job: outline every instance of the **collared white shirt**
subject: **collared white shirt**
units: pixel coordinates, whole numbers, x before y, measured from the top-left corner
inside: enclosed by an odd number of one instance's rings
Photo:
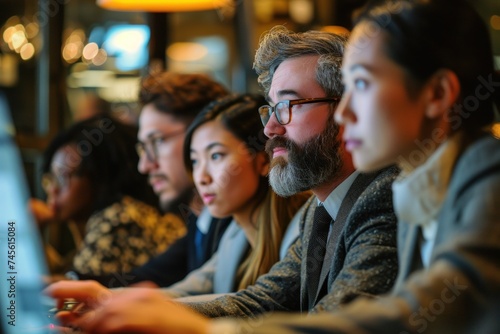
[[[349,176],[330,193],[324,202],[320,202],[318,199],[319,205],[323,205],[331,217],[335,220],[337,217],[341,204],[354,181],[359,174],[359,171],[355,171]]]

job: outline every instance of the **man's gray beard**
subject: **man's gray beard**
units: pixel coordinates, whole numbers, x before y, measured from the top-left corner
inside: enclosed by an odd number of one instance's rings
[[[271,169],[269,175],[269,182],[274,191],[279,195],[283,197],[288,197],[300,192],[311,189],[312,188],[308,186],[312,183],[307,172],[298,168],[293,164],[285,162],[282,158],[277,158],[281,160],[275,164]]]
[[[302,191],[313,189],[328,182],[332,182],[338,175],[343,165],[341,153],[341,142],[338,137],[339,127],[331,118],[328,123],[325,129],[320,135],[309,140],[300,146],[288,139],[282,138],[277,138],[275,142],[282,142],[286,146],[288,153],[288,161],[280,157],[275,158],[271,162],[271,167],[269,175],[269,182],[274,191],[280,196],[287,197]],[[272,155],[272,145],[265,149]],[[268,144],[272,144],[273,138],[269,139]]]

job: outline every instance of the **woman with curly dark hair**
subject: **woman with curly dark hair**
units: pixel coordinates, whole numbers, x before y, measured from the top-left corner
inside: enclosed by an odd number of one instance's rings
[[[147,177],[139,173],[137,169],[138,157],[135,148],[137,130],[133,127],[125,125],[104,116],[98,116],[75,124],[55,137],[45,152],[43,168],[44,174],[42,184],[47,194],[47,201],[45,209],[52,221],[67,222],[76,240],[76,253],[72,261],[72,268],[79,273],[99,275],[115,272],[126,272],[142,264],[152,257],[160,253],[185,232],[184,224],[178,217],[172,214],[161,215],[158,209],[158,199],[147,182]],[[56,268],[62,270],[69,268]]]

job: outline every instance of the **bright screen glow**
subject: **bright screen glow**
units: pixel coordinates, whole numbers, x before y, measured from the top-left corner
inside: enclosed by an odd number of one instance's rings
[[[102,47],[110,57],[115,57],[115,64],[116,68],[122,71],[127,71],[139,69],[147,65],[148,57],[148,51],[147,47],[149,42],[150,36],[149,28],[145,25],[116,25],[107,29],[102,46]]]

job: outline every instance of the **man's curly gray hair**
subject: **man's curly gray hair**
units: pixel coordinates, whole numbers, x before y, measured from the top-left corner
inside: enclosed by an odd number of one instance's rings
[[[253,66],[258,76],[258,81],[263,89],[265,94],[268,95],[274,73],[280,64],[287,59],[308,55],[319,55],[318,64],[316,71],[316,78],[318,83],[324,90],[327,97],[341,96],[343,90],[343,86],[341,80],[341,70],[342,58],[347,40],[347,35],[338,35],[326,32],[316,31],[311,31],[300,33],[295,33],[282,26],[276,26],[261,37],[259,47],[256,53]]]

